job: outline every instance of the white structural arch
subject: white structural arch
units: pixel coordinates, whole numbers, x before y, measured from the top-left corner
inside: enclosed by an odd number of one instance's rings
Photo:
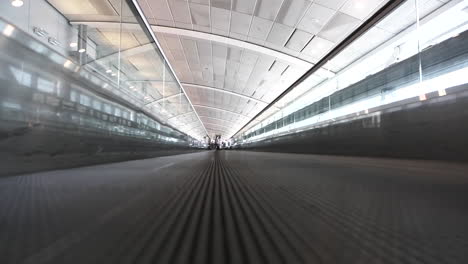
[[[242,116],[250,119],[252,117],[242,114],[232,111],[225,109],[209,106],[196,104],[195,104],[192,106],[196,107],[209,109],[214,110],[227,112],[233,114],[240,116]]]
[[[204,115],[200,115],[199,114],[200,118],[204,119],[203,118],[211,119],[224,122],[231,122],[231,121],[224,119],[222,119],[214,117]]]
[[[181,83],[186,87],[201,89],[209,90],[211,91],[223,93],[239,97],[258,103],[266,105],[268,105],[268,102],[267,102],[250,97],[242,94],[226,90],[218,88],[216,88],[208,86],[201,85],[188,83]]]
[[[209,33],[179,28],[153,25],[151,27],[154,32],[160,33],[171,34],[215,42],[228,45],[242,49],[245,49],[273,57],[277,58],[277,59],[299,67],[308,69],[312,67],[314,64],[301,59],[276,50],[255,44],[245,41],[239,40],[232,38]],[[115,22],[80,21],[71,21],[71,25],[87,25],[93,28],[112,29],[120,29],[122,24]],[[128,23],[124,25],[126,31],[134,29],[136,31],[141,31],[140,25]]]

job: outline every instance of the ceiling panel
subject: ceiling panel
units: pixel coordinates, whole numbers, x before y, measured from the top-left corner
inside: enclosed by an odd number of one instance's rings
[[[213,29],[217,29],[227,33],[229,31],[230,21],[230,12],[227,10],[214,7],[211,7],[211,24]]]
[[[294,31],[294,27],[289,27],[285,25],[278,23],[274,23],[270,33],[269,34],[267,40],[270,43],[272,43],[281,47],[284,45]]]
[[[381,0],[365,0],[367,1],[359,0],[349,0],[341,7],[340,12],[344,13],[359,19],[362,20],[369,16],[369,15],[385,1]]]
[[[189,8],[188,3],[184,1],[173,0],[169,0],[168,2],[173,18],[176,22],[178,22],[191,25],[191,20]]]
[[[256,0],[256,6],[254,14],[255,16],[263,18],[269,20],[274,21],[281,7],[283,0]]]
[[[231,0],[211,0],[211,6],[224,9],[230,10],[231,8]]]
[[[190,2],[201,4],[206,5],[210,5],[210,0],[191,0]]]
[[[210,25],[210,11],[209,6],[199,4],[191,3],[190,4],[190,12],[191,16],[192,24],[201,26],[208,27],[208,31],[210,31],[209,27]]]
[[[286,47],[293,50],[298,51],[300,52],[308,43],[311,39],[312,39],[313,35],[304,31],[299,30],[295,30],[295,31],[290,38],[286,44]]]
[[[179,50],[181,51],[183,49],[180,42],[179,38],[177,35],[173,35],[165,34],[164,37],[167,47],[172,50]]]
[[[335,10],[339,10],[341,7],[347,0],[316,0],[313,2],[324,6]]]
[[[315,36],[308,44],[304,49],[303,52],[304,53],[308,55],[312,58],[314,63],[317,62],[327,54],[332,48],[335,44],[335,43],[317,36]]]
[[[336,11],[332,9],[323,6],[315,3],[313,3],[308,10],[298,25],[297,28],[312,34],[317,34],[321,30],[323,26],[327,24],[330,19],[332,18]]]
[[[227,51],[227,60],[229,60],[231,62],[240,62],[241,60],[243,50],[238,48],[230,47],[229,47]]]
[[[342,13],[338,11],[333,18],[327,23],[323,29],[318,35],[319,36],[330,41],[337,43],[343,39],[354,29],[360,24],[360,20],[358,19]]]
[[[265,40],[267,37],[269,33],[273,23],[273,21],[271,21],[257,17],[253,17],[252,24],[250,29],[249,36],[260,40]]]
[[[167,2],[167,0],[153,0],[149,1],[144,1],[143,6],[144,8],[144,4],[147,4],[149,8],[149,13],[150,13],[155,17],[162,20],[171,21],[172,19],[171,10],[170,12],[169,6]]]
[[[300,20],[311,3],[311,1],[307,0],[284,0],[283,4],[277,16],[276,21],[277,22],[281,23],[288,26],[295,27],[296,25]]]
[[[253,14],[253,13],[255,6],[256,1],[250,0],[232,0],[232,9],[238,12],[248,14],[250,15]]]
[[[197,47],[196,40],[185,38],[181,38],[181,41],[185,56],[187,58],[188,62],[188,63],[193,65],[195,64],[199,64],[198,51]]]
[[[249,31],[252,18],[252,16],[245,14],[233,11],[232,13],[231,11],[231,25],[230,30],[234,33],[240,34],[243,35],[247,35]]]

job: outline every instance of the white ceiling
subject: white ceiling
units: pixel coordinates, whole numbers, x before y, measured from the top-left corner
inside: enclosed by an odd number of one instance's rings
[[[221,133],[223,137],[230,137],[248,122],[362,23],[388,0],[210,0],[138,0],[140,5],[148,20],[152,24],[158,40],[201,119],[211,136]]]
[[[283,92],[301,76],[389,0],[138,0],[142,10],[150,23],[163,51],[189,98],[174,95],[181,92],[175,87],[171,93],[158,91],[158,83],[147,82],[155,92],[148,101],[155,110],[167,113],[167,121],[183,131],[203,135],[205,126],[210,136],[220,134],[226,138],[230,137]],[[145,57],[144,38],[132,30],[142,33],[140,28],[132,29],[132,25],[125,26],[124,34],[115,37],[116,32],[120,27],[117,10],[120,10],[120,0],[47,0],[65,15],[72,23],[89,25],[97,31],[90,34],[96,39],[101,38],[103,43],[119,40],[128,45],[128,65],[139,65],[149,71],[155,64],[148,61],[153,57]],[[123,21],[131,21],[131,13],[123,12]],[[168,104],[181,106],[174,109],[166,109]],[[193,103],[195,112],[186,106]],[[174,96],[166,100],[156,101],[168,96]],[[139,66],[134,74],[141,75]],[[132,53],[133,49],[141,49],[141,52]],[[130,78],[137,81],[145,76]],[[199,116],[203,124],[196,123]],[[274,112],[276,108],[271,108],[269,112]],[[107,58],[102,58],[102,64]]]

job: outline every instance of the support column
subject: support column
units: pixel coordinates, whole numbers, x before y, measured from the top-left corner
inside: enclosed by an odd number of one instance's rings
[[[83,65],[87,63],[87,27],[89,26],[85,25],[79,25],[78,28],[78,59],[79,65]]]

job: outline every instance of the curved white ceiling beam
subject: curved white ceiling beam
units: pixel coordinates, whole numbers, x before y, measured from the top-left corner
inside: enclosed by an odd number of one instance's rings
[[[248,42],[227,37],[210,33],[203,32],[180,28],[172,27],[151,25],[152,29],[156,32],[161,33],[172,34],[216,42],[240,48],[248,49],[249,50],[267,55],[289,63],[295,65],[309,69],[313,66],[313,64],[303,60],[295,57],[272,49]]]
[[[228,132],[224,130],[212,129],[210,131],[213,137],[216,135],[220,134],[221,135],[225,138],[227,137],[223,135],[226,134],[228,134]]]
[[[207,126],[207,129],[209,129],[208,127],[211,126],[216,126],[225,128],[229,129],[226,131],[230,131],[234,129],[234,127],[226,126],[213,123],[205,122],[203,123]]]
[[[151,25],[151,27],[154,32],[179,35],[198,39],[211,41],[220,43],[244,49],[246,49],[273,57],[290,64],[309,69],[314,65],[306,61],[284,53],[262,46],[244,41],[210,33],[203,32],[186,29],[171,27]],[[120,29],[121,25],[120,23],[112,22],[84,21],[69,21],[73,25],[79,25],[77,24],[87,25],[93,28],[112,29]],[[134,29],[136,31],[141,31],[140,25],[128,23],[124,25],[126,31]]]
[[[243,98],[247,100],[250,100],[254,102],[266,105],[268,105],[268,102],[262,101],[245,95],[222,89],[212,87],[208,86],[201,85],[189,83],[186,83],[182,82],[182,85],[193,88],[209,90],[213,91],[227,94]]]
[[[194,111],[190,111],[188,112],[182,113],[171,117],[166,120],[169,120],[183,116],[187,115],[191,113],[192,113],[196,114],[195,113]]]
[[[183,95],[183,93],[179,93],[165,97],[159,99],[152,102],[147,103],[146,105],[148,105],[161,102]]]
[[[227,134],[229,133],[233,133],[230,131],[225,129],[217,128],[207,128],[208,130],[214,132],[212,133],[218,132],[222,132]]]
[[[210,106],[194,104],[193,106],[196,107],[209,109],[218,111],[222,111],[226,112],[240,116],[242,116],[250,119],[252,117],[250,117],[246,115],[242,114],[232,111],[220,108]]]
[[[200,115],[200,118],[203,118],[201,119],[206,118],[211,119],[224,122],[232,123],[232,121],[224,119],[217,118],[209,116],[206,116]]]

